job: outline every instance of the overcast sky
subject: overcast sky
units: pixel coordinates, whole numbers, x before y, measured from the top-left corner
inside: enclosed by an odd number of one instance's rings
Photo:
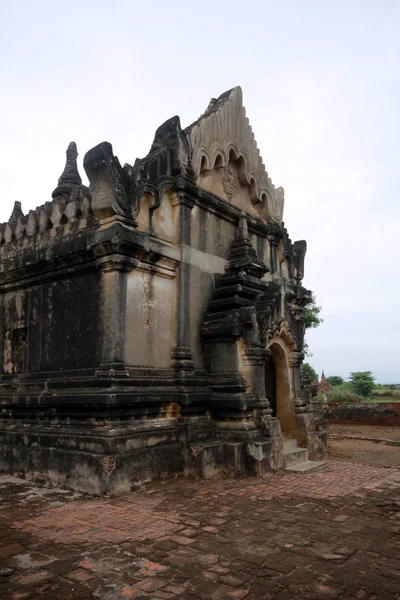
[[[64,165],[66,145],[73,139],[78,145],[81,176],[85,179],[82,163],[84,152],[103,140],[110,141],[123,164],[148,153],[156,127],[177,113],[185,127],[203,112],[211,98],[238,84],[242,87],[246,109],[270,177],[276,186],[282,185],[286,191],[285,223],[293,240],[305,238],[308,243],[305,285],[314,290],[323,309],[324,325],[307,335],[313,356],[309,360],[318,371],[347,377],[351,371],[371,370],[380,382],[400,382],[399,251],[400,212],[399,208],[400,0],[265,0],[139,1],[131,0],[107,1],[0,0],[0,195],[0,221],[8,220],[14,201],[19,199],[25,212],[50,199]]]

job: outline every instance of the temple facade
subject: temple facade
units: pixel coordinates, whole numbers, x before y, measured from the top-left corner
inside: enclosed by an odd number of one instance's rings
[[[77,167],[77,148],[73,142],[68,146],[66,166],[49,201],[25,215],[18,201],[8,222],[0,225],[0,365],[1,371],[0,470],[96,494],[123,492],[152,479],[179,476],[258,475],[285,467],[285,443],[308,452],[310,459],[323,456],[328,436],[327,422],[311,399],[310,383],[302,373],[304,326],[302,313],[312,294],[302,286],[306,242],[291,240],[283,223],[284,189],[274,187],[266,171],[242,103],[242,89],[236,87],[211,102],[203,115],[185,130],[175,116],[159,127],[147,157],[122,166],[106,141],[86,153],[83,164],[91,186],[83,185]]]

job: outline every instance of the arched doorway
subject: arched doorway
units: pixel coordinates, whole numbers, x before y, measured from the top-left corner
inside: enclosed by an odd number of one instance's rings
[[[278,418],[280,422],[283,437],[289,439],[296,437],[295,430],[296,430],[294,413],[291,403],[290,373],[285,349],[279,341],[273,341],[269,347],[271,351],[271,355],[268,360],[265,373],[266,398],[269,400],[272,411],[272,415]]]

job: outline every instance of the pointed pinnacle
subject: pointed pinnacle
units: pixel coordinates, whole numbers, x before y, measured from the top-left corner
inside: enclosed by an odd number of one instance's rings
[[[24,215],[21,206],[21,202],[19,201],[15,201],[12,213],[10,217],[9,222],[15,224],[17,223],[19,217],[23,217]]]
[[[66,165],[64,170],[58,181],[59,185],[63,183],[73,183],[79,185],[81,184],[81,178],[78,171],[77,166],[77,155],[78,157],[77,147],[75,142],[70,142],[66,152],[67,159],[66,160]]]
[[[57,188],[53,191],[52,198],[66,194],[70,194],[75,187],[81,185],[82,181],[77,168],[77,155],[78,157],[77,147],[75,142],[70,142],[66,152],[66,164],[64,170],[59,179]]]

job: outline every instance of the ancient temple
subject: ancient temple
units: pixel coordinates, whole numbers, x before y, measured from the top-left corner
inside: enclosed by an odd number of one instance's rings
[[[327,439],[327,424],[311,399],[310,384],[302,373],[304,325],[301,314],[312,294],[302,286],[306,242],[292,242],[283,223],[284,191],[274,187],[266,171],[242,102],[241,88],[235,88],[212,100],[203,115],[185,130],[175,116],[159,127],[148,155],[122,167],[109,142],[103,142],[85,154],[84,167],[91,186],[83,185],[77,167],[77,148],[73,141],[68,147],[66,165],[51,200],[25,214],[17,202],[8,222],[0,226],[1,375],[0,470],[93,493],[121,493],[147,480],[163,477],[259,474],[285,467],[285,442],[317,458],[323,455]]]
[[[318,385],[318,393],[326,393],[331,391],[332,389],[325,376],[324,371],[322,371],[322,373],[320,381]]]

